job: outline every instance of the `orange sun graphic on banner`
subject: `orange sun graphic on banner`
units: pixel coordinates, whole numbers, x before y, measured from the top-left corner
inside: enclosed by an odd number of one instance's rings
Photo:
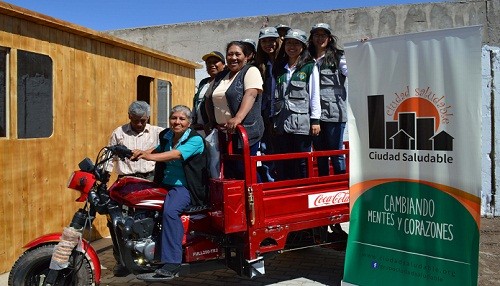
[[[430,118],[434,118],[435,122],[434,130],[436,131],[440,124],[440,119],[438,111],[435,107],[433,103],[425,99],[417,97],[413,97],[403,101],[398,107],[395,112],[393,119],[397,121],[399,113],[403,112],[407,113],[410,112],[414,112],[417,118],[421,118],[425,117]]]

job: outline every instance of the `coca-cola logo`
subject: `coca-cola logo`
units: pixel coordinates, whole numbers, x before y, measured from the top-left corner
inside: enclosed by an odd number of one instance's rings
[[[308,207],[311,208],[315,208],[319,207],[336,205],[349,203],[349,191],[347,190],[343,190],[341,191],[324,193],[311,195],[308,196]]]

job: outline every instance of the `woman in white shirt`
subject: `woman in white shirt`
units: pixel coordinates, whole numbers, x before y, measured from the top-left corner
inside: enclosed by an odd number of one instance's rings
[[[226,50],[226,56],[227,70],[220,73],[216,78],[209,88],[206,94],[206,108],[209,119],[209,127],[213,127],[216,124],[224,126],[229,134],[234,134],[237,126],[240,124],[244,126],[247,132],[251,155],[256,155],[259,147],[259,143],[264,131],[264,125],[261,113],[261,97],[263,81],[258,69],[254,66],[247,64],[248,57],[252,51],[245,44],[240,41],[233,41],[228,44]],[[240,179],[244,176],[241,162],[232,168],[227,165],[224,169],[227,171],[236,171],[232,174],[227,173],[224,175]],[[242,143],[238,135],[234,137],[238,144],[234,144],[236,149],[235,153],[241,153]]]
[[[319,135],[315,137],[313,142],[315,150],[336,150],[343,149],[343,135],[347,120],[347,93],[344,84],[348,74],[344,51],[337,46],[337,37],[333,35],[330,26],[325,23],[318,23],[311,28],[309,40],[309,50],[314,59],[319,70],[320,80],[320,92],[321,112],[320,123],[321,131]],[[342,154],[338,156],[331,156],[330,160],[333,168],[334,174],[344,174],[346,170],[345,158]],[[318,172],[319,176],[324,176],[329,175],[329,166],[328,157],[318,157]]]

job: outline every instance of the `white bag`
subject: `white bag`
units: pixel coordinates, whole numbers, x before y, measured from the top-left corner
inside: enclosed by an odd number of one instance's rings
[[[218,131],[215,127],[205,138],[207,142],[208,151],[209,157],[209,165],[210,177],[213,178],[220,178],[220,155],[218,135]]]

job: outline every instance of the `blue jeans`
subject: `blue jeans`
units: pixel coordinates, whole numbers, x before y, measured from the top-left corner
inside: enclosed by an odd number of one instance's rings
[[[275,154],[283,154],[301,152],[310,152],[312,147],[312,137],[309,135],[302,135],[286,133],[280,135],[276,135],[276,142],[281,142],[275,145]],[[307,171],[307,160],[305,157],[304,159],[282,160],[276,162],[278,180],[283,180],[301,178],[305,178],[308,176]]]
[[[266,128],[265,129],[264,134],[260,142],[260,149],[261,153],[267,155],[274,154],[275,139],[273,134],[271,134],[270,129],[273,127],[270,127],[270,123],[265,123]],[[263,161],[261,167],[258,167],[258,171],[261,178],[263,182],[273,182],[275,179],[275,166],[274,161]]]
[[[244,179],[245,173],[244,167],[243,160],[236,160],[238,161],[230,160],[226,160],[224,168],[224,177],[227,178],[239,179],[240,180]],[[250,155],[253,156],[257,155],[257,150],[258,152],[260,145],[260,141],[249,147],[250,151]],[[243,152],[242,148],[237,148],[237,144],[233,143],[233,154],[242,154]],[[259,173],[257,173],[257,181],[258,183],[262,182],[261,178]],[[233,142],[237,142],[235,139],[237,136],[233,137]]]
[[[313,139],[314,149],[319,151],[330,150],[339,150],[343,149],[343,137],[344,131],[346,124],[345,122],[328,122],[320,121],[321,132],[320,132],[319,136],[315,136]],[[335,174],[342,174],[346,172],[345,156],[341,155],[339,156],[331,156],[330,159],[332,163],[333,169]],[[329,175],[329,163],[328,161],[329,157],[318,157],[318,176],[324,176]]]
[[[184,228],[180,217],[182,213],[191,203],[190,193],[185,187],[180,186],[170,188],[164,202],[163,215],[161,241],[161,263],[173,263],[177,264],[182,263],[182,253],[183,255],[182,241],[184,233]]]

